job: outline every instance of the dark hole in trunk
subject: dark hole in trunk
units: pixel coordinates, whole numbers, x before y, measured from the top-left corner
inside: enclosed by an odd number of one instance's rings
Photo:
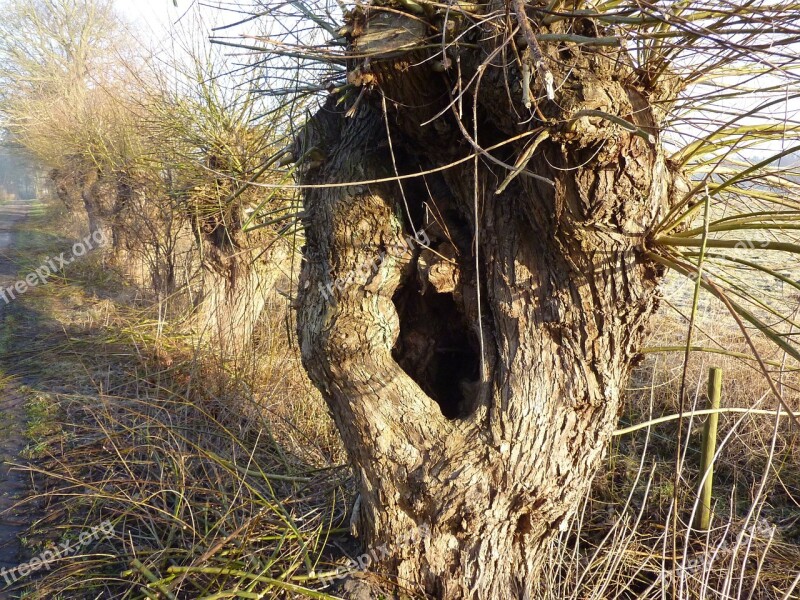
[[[463,314],[451,293],[437,293],[430,290],[420,294],[414,281],[398,289],[393,299],[400,319],[400,334],[393,350],[393,357],[403,369],[427,394],[438,403],[444,416],[451,419],[467,416],[474,406],[479,387],[478,383],[480,370],[479,341],[474,329]]]

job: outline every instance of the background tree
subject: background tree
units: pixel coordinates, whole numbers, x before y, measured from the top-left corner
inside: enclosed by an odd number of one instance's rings
[[[44,174],[34,159],[20,147],[10,144],[0,146],[0,187],[6,195],[12,195],[24,199],[35,198],[43,187]]]
[[[192,322],[224,357],[237,357],[248,345],[253,331],[268,298],[274,296],[277,283],[291,271],[291,246],[276,233],[292,211],[293,197],[277,187],[259,188],[280,183],[272,168],[285,153],[280,142],[282,121],[275,115],[265,114],[260,95],[255,93],[230,70],[218,48],[207,48],[207,41],[198,36],[197,23],[191,21],[173,34],[173,42],[181,42],[183,50],[170,58],[167,68],[160,69],[149,92],[148,111],[161,162],[169,171],[165,191],[175,213],[185,220],[192,234],[199,263],[198,308]]]
[[[35,1],[9,0],[3,6],[5,16],[0,45],[0,100],[5,127],[12,139],[57,171],[63,194],[63,184],[69,179],[85,209],[91,231],[102,230],[111,236],[109,221],[115,210],[116,199],[103,197],[96,179],[106,176],[114,153],[123,152],[124,138],[129,131],[120,120],[113,121],[113,96],[119,97],[126,57],[130,57],[131,41],[109,0],[39,0]]]
[[[219,51],[207,47],[202,20],[188,19],[172,31],[171,50],[148,59],[148,48],[135,44],[126,24],[107,0],[9,0],[6,36],[0,50],[4,66],[0,74],[9,89],[2,102],[9,134],[51,167],[55,191],[71,210],[84,210],[90,231],[101,231],[112,244],[111,258],[134,284],[160,298],[170,298],[176,309],[194,311],[194,328],[227,356],[241,351],[247,344],[266,300],[284,271],[272,268],[273,257],[285,268],[291,254],[286,244],[275,242],[285,195],[252,187],[268,177],[266,164],[279,128],[274,119],[262,118],[254,110],[260,100],[238,81],[220,61]],[[31,42],[14,34],[24,30]],[[266,225],[260,212],[271,213]]]

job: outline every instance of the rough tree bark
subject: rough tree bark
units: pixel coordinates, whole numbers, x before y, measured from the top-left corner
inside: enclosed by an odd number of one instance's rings
[[[358,527],[366,548],[388,544],[374,568],[404,587],[440,598],[531,598],[548,544],[569,518],[588,486],[617,420],[621,397],[655,307],[661,270],[642,256],[651,230],[686,186],[659,146],[657,104],[673,97],[677,90],[653,89],[620,48],[560,41],[542,42],[543,68],[527,58],[524,35],[511,41],[486,26],[466,35],[457,54],[419,48],[426,35],[439,43],[442,29],[465,31],[470,19],[462,13],[451,28],[436,11],[410,16],[372,4],[348,15],[349,48],[362,57],[349,62],[349,79],[358,89],[344,100],[332,95],[298,138],[302,151],[321,158],[304,169],[303,184],[354,184],[308,189],[304,196],[307,242],[300,284],[298,328],[304,366],[328,402],[359,479],[361,498]],[[525,18],[538,33],[608,36],[601,26],[588,19],[554,20],[548,27],[531,7]],[[529,77],[514,56],[531,65],[532,112],[525,109],[521,82]],[[403,239],[423,228],[431,244],[402,250]],[[475,134],[481,147],[499,146],[449,168],[440,168],[472,154]],[[400,544],[418,527],[428,528],[431,536]],[[556,84],[554,102],[546,98],[548,71]],[[516,177],[498,163],[526,167]],[[385,180],[422,171],[429,173],[395,182]],[[502,1],[488,7],[506,15]]]
[[[213,243],[206,238],[205,244],[204,264],[208,279],[204,285],[205,295],[202,308],[198,315],[198,322],[210,336],[210,340],[219,355],[226,358],[240,357],[251,341],[257,323],[269,298],[277,296],[277,288],[290,271],[291,253],[289,246],[283,239],[276,237],[262,247],[252,249],[252,240],[235,242],[233,238],[240,239],[246,235],[239,231],[229,241]]]
[[[258,195],[258,189],[247,187],[237,191],[226,178],[220,178],[205,188],[195,188],[191,197],[192,217],[202,249],[202,263],[206,277],[203,283],[203,302],[197,316],[198,325],[208,337],[221,357],[234,358],[241,355],[250,343],[256,325],[269,298],[277,296],[276,289],[291,270],[292,251],[289,244],[271,229],[262,228],[252,233],[245,233],[245,206]],[[225,172],[227,165],[214,155],[210,165],[215,170]]]
[[[75,163],[64,168],[52,170],[50,174],[57,195],[65,204],[69,210],[77,211],[81,205],[86,215],[90,233],[100,232],[105,240],[116,248],[118,244],[119,232],[116,227],[118,218],[125,207],[128,195],[128,188],[123,182],[121,175],[116,173],[104,174],[96,166],[85,166]]]

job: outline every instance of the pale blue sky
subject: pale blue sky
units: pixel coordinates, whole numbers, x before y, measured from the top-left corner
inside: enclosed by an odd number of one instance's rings
[[[223,0],[177,0],[177,8],[172,0],[115,0],[115,4],[120,13],[130,20],[137,33],[155,40],[160,40],[167,36],[170,30],[175,27],[187,26],[190,22],[193,27],[202,27],[209,36],[211,26],[236,20],[238,15],[218,9],[221,5],[231,7],[231,2]],[[199,20],[203,25],[198,25]]]
[[[150,30],[159,31],[163,28],[168,27],[170,23],[178,19],[181,13],[188,8],[189,2],[185,0],[178,2],[178,8],[175,7],[172,0],[116,0],[115,4],[120,12],[144,31]]]

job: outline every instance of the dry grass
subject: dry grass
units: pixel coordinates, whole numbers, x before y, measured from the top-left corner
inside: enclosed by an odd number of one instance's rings
[[[267,589],[314,587],[315,574],[330,569],[329,536],[344,531],[351,492],[341,446],[320,399],[300,369],[286,335],[285,306],[277,303],[267,312],[251,356],[241,357],[237,365],[224,364],[191,346],[194,340],[158,318],[158,306],[139,307],[124,290],[118,298],[108,288],[108,271],[98,254],[70,266],[59,280],[30,291],[13,306],[15,330],[5,369],[26,382],[31,421],[30,467],[36,492],[26,503],[39,517],[27,539],[31,555],[109,519],[114,525],[113,535],[53,564],[28,586],[27,593],[36,598],[204,597],[229,590],[243,598]],[[43,236],[30,234],[21,254],[28,257]],[[46,218],[32,222],[32,230],[50,227]],[[63,232],[56,239],[69,239],[72,232]]]
[[[597,474],[591,491],[570,530],[555,543],[545,581],[547,598],[786,598],[799,598],[798,577],[800,562],[800,447],[788,421],[764,415],[722,414],[720,418],[714,485],[714,515],[710,532],[691,530],[700,479],[699,462],[703,417],[684,418],[685,459],[680,470],[677,546],[677,562],[673,560],[672,521],[678,428],[676,420],[614,438],[609,448],[606,468]],[[699,319],[692,345],[718,349],[726,353],[693,352],[688,361],[685,412],[706,408],[708,367],[715,366],[724,370],[722,407],[775,409],[777,405],[756,362],[729,355],[750,352],[740,330],[719,305],[709,302]],[[680,411],[679,393],[684,365],[684,351],[650,352],[631,378],[620,426],[639,423]],[[687,331],[685,311],[667,285],[663,308],[656,319],[649,346],[657,348],[685,346]],[[800,408],[800,375],[795,364],[763,339],[757,344],[764,360],[771,362],[774,379],[781,384],[785,400],[795,409]]]
[[[32,556],[50,543],[69,539],[107,519],[114,524],[114,533],[41,571],[25,588],[29,598],[212,598],[327,597],[320,581],[353,547],[346,534],[353,489],[342,446],[325,407],[301,370],[285,299],[278,296],[265,312],[250,353],[224,363],[175,326],[158,317],[164,310],[138,302],[96,255],[73,264],[59,281],[31,291],[13,306],[14,341],[5,362],[6,371],[25,381],[29,399],[31,471],[37,490],[27,503],[38,516],[27,539]],[[767,416],[722,415],[715,487],[715,514],[712,532],[687,534],[698,481],[698,438],[702,417],[684,421],[689,443],[681,474],[677,565],[672,560],[670,512],[674,490],[677,421],[613,438],[607,461],[572,526],[553,546],[541,598],[673,598],[673,570],[679,598],[791,598],[800,559],[800,473],[795,433]],[[638,423],[680,410],[677,400],[683,364],[682,352],[649,353],[633,377],[621,424]],[[694,353],[688,365],[686,410],[704,407],[706,369],[713,364],[725,370],[724,406],[776,406],[753,362],[722,354]],[[720,311],[709,308],[699,323],[693,344],[746,353],[745,342]],[[21,254],[28,263],[78,234],[70,229],[53,234],[52,212],[36,218]],[[686,322],[666,305],[655,325],[651,346],[679,346],[685,342]],[[800,406],[798,374],[787,360],[779,377],[788,402]],[[784,358],[764,345],[764,358],[780,365]]]

